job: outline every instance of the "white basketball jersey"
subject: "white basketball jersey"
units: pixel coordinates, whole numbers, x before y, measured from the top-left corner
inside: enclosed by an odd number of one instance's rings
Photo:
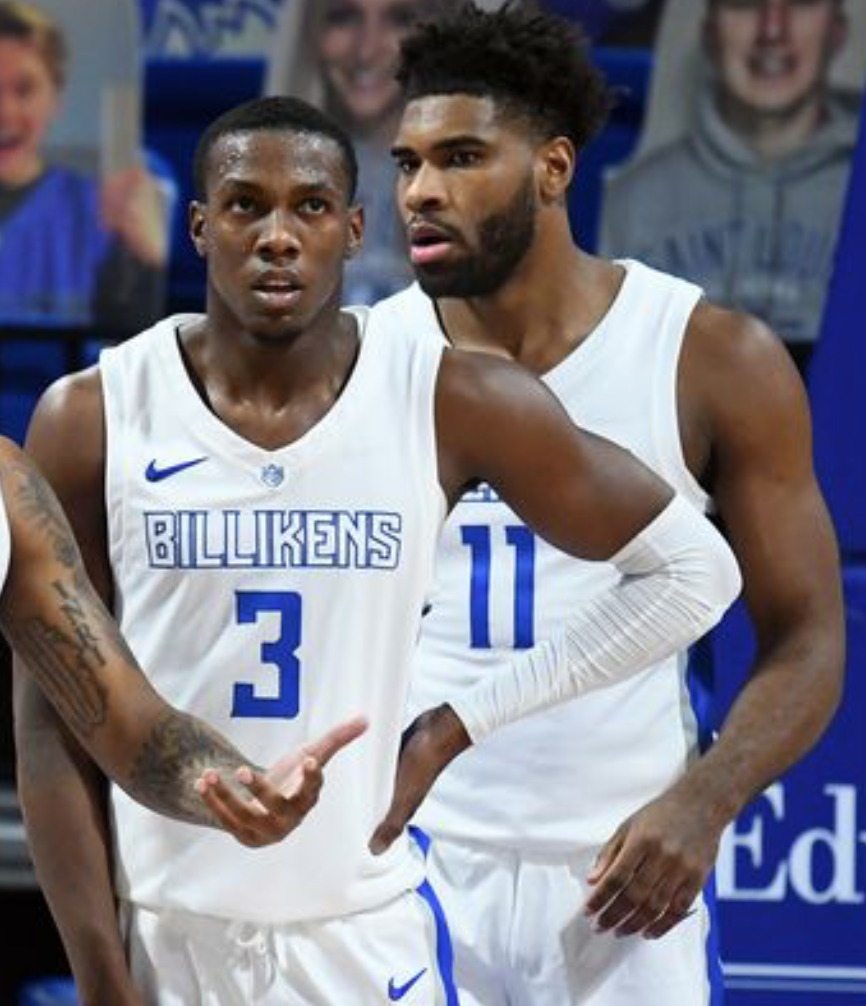
[[[2,491],[0,491],[0,593],[2,593],[11,560],[11,541],[10,532],[4,497]]]
[[[695,730],[684,681],[684,660],[670,659],[638,676],[515,724],[463,755],[444,773],[419,813],[418,823],[436,834],[534,851],[574,851],[604,842],[623,819],[680,775],[694,746]],[[610,564],[576,561],[537,538],[488,486],[464,497],[448,519],[440,544],[432,606],[424,621],[413,681],[412,710],[427,707],[495,672],[519,651],[552,634],[580,604],[611,585],[617,575]],[[701,292],[696,287],[628,261],[625,279],[608,313],[585,341],[543,378],[579,425],[627,447],[704,511],[709,500],[686,468],[681,449],[676,402],[676,371],[684,329]],[[443,338],[430,301],[415,286],[394,299],[393,306],[417,335]]]
[[[356,713],[369,717],[369,732],[330,763],[320,801],[300,828],[278,845],[249,851],[222,832],[180,824],[150,812],[113,788],[118,892],[138,904],[272,924],[343,915],[378,905],[419,883],[422,874],[406,840],[378,859],[366,849],[370,836],[389,805],[420,615],[432,577],[436,540],[446,510],[437,475],[433,402],[441,345],[379,332],[364,309],[358,312],[361,341],[358,359],[345,389],[328,413],[299,440],[278,450],[264,450],[238,436],[207,408],[189,380],[176,334],[192,317],[170,318],[101,357],[107,433],[106,497],[117,615],[135,655],[165,698],[214,725],[252,759],[265,766]]]

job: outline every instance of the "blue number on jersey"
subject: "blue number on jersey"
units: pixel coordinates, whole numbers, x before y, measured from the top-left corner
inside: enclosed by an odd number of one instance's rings
[[[254,624],[262,613],[277,613],[280,617],[280,632],[277,640],[261,643],[261,663],[274,665],[278,670],[278,693],[273,696],[256,695],[254,684],[239,683],[234,686],[231,716],[252,718],[265,717],[292,719],[298,715],[300,700],[300,665],[296,652],[301,640],[301,596],[294,592],[256,591],[237,591],[237,624]]]
[[[491,528],[485,525],[463,525],[461,529],[461,541],[471,550],[470,611],[470,646],[474,649],[487,649],[491,648],[490,633],[490,590],[492,557]],[[505,527],[505,542],[515,550],[513,614],[514,625],[513,644],[515,649],[531,648],[534,643],[535,538],[532,532],[523,525]]]

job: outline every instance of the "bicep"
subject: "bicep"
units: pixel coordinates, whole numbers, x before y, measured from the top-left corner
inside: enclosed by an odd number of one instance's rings
[[[529,525],[553,545],[573,555],[588,559],[608,559],[644,528],[670,501],[672,489],[628,452],[606,440],[576,427],[556,398],[537,380],[519,368],[486,358],[483,368],[473,362],[476,380],[456,393],[455,400],[440,400],[436,419],[445,433],[446,449],[460,457],[459,476],[463,479],[481,479],[490,483]]]
[[[132,743],[146,731],[160,705],[87,577],[72,531],[53,491],[28,458],[21,454],[9,456],[2,468],[2,483],[9,519],[12,545],[10,567],[0,606],[0,626],[20,658],[19,669],[36,683],[64,721],[102,764],[116,775],[125,771]],[[23,729],[50,728],[52,719],[24,684],[19,703]]]
[[[782,644],[801,637],[811,637],[816,644],[815,632],[835,637],[841,622],[841,596],[838,555],[833,528],[819,488],[810,466],[776,456],[765,466],[756,459],[732,465],[729,473],[721,461],[714,493],[730,542],[743,570],[745,598],[761,648]]]
[[[712,431],[714,480],[711,489],[744,575],[744,593],[762,649],[811,638],[814,645],[839,646],[842,608],[838,555],[834,531],[813,469],[809,407],[805,391],[784,348],[762,328],[748,324],[733,332],[731,340],[717,342],[720,349],[711,366],[701,368],[713,377],[705,387]]]
[[[71,526],[90,579],[103,601],[110,606],[112,601],[113,582],[108,558],[107,517],[104,496],[104,429],[101,388],[97,372],[92,370],[62,380],[48,390],[39,401],[28,430],[25,451],[36,463],[58,499]]]

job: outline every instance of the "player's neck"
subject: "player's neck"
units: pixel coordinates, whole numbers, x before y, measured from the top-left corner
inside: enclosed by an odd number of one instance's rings
[[[445,299],[437,303],[441,323],[452,344],[459,348],[483,351],[512,358],[537,373],[544,374],[567,356],[594,330],[613,302],[622,280],[622,270],[585,253],[575,246],[569,237],[567,244],[557,240],[537,242],[509,280],[491,296],[461,300]]]
[[[351,316],[334,311],[319,319],[307,329],[291,337],[269,339],[243,332],[230,332],[210,319],[180,342],[190,377],[207,406],[225,423],[243,437],[268,449],[285,445],[300,437],[326,414],[340,396],[352,373],[359,346],[356,324]]]

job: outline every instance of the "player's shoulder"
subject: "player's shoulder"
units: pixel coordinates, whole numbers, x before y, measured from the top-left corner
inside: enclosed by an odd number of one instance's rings
[[[434,335],[440,338],[444,338],[434,303],[423,291],[418,283],[414,283],[394,294],[375,303],[370,310],[369,318],[371,323],[413,336],[425,336]]]
[[[724,308],[706,300],[701,300],[693,311],[685,335],[680,366],[680,389],[689,401],[712,419],[737,414],[743,419],[760,415],[782,415],[793,410],[807,410],[805,390],[799,374],[785,345],[766,323],[752,315]]]
[[[781,370],[788,374],[791,367],[790,357],[782,341],[764,321],[753,315],[720,306],[702,297],[695,307],[686,329],[685,350],[705,368],[718,368],[719,373],[745,376]]]
[[[478,417],[487,416],[492,418],[499,407],[510,413],[519,413],[520,409],[529,407],[534,401],[553,400],[553,395],[544,383],[524,367],[503,356],[450,347],[443,351],[437,387],[437,398],[461,409],[477,411]]]
[[[34,423],[57,429],[58,434],[70,424],[76,427],[82,424],[86,425],[94,416],[102,416],[102,386],[99,365],[93,365],[82,370],[65,375],[52,383],[39,398],[31,423],[31,429]]]
[[[37,403],[28,430],[26,444],[27,452],[43,470],[53,484],[59,479],[77,482],[82,478],[101,478],[105,442],[102,389],[98,365],[63,377],[49,386]]]

